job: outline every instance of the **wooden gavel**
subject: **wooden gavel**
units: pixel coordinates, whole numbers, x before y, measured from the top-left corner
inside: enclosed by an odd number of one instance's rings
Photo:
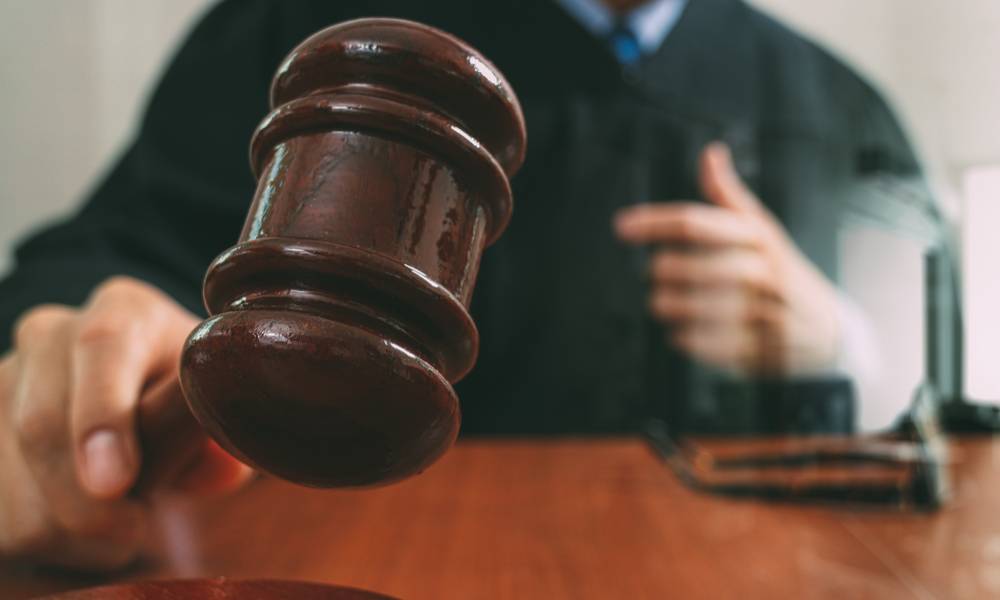
[[[521,109],[509,84],[493,65],[464,42],[431,27],[394,19],[363,19],[335,25],[308,38],[282,62],[271,86],[271,111],[251,140],[250,159],[258,184],[239,242],[212,262],[204,279],[204,301],[211,316],[191,333],[181,357],[179,383],[194,418],[223,448],[250,465],[293,482],[318,487],[353,486],[392,482],[423,470],[448,449],[457,436],[461,414],[452,384],[472,369],[478,351],[478,334],[468,309],[483,249],[498,238],[511,218],[510,178],[523,162],[527,135]],[[193,434],[191,416],[154,400],[140,418],[147,483],[177,460],[170,454]],[[161,399],[178,393],[175,382],[157,393]]]

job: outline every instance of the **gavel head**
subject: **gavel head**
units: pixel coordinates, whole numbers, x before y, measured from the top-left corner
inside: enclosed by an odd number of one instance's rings
[[[501,235],[511,215],[510,177],[521,166],[525,149],[525,127],[519,103],[505,78],[480,54],[453,36],[420,24],[393,19],[362,19],[333,26],[305,40],[281,64],[271,86],[271,110],[251,139],[251,166],[259,182],[240,240],[211,264],[204,280],[204,300],[211,316],[190,335],[181,360],[181,384],[191,409],[204,428],[227,450],[255,467],[300,484],[323,487],[383,484],[418,472],[438,458],[455,440],[461,416],[452,384],[473,368],[479,338],[468,309],[483,249]]]

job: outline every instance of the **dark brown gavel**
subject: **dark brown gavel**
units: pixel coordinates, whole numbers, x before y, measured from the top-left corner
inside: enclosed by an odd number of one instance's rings
[[[326,487],[387,483],[422,471],[450,447],[459,431],[460,411],[452,384],[473,368],[479,338],[468,309],[483,249],[499,237],[512,215],[509,179],[523,162],[526,140],[523,115],[511,87],[497,69],[465,43],[436,29],[403,20],[363,19],[332,26],[303,41],[281,64],[271,87],[271,112],[254,133],[249,154],[258,185],[240,240],[211,264],[204,280],[204,300],[211,316],[190,335],[181,358],[180,387],[196,420],[222,447],[251,466],[303,485]],[[173,404],[172,415],[159,414],[177,388],[166,384],[140,418],[148,481],[173,461],[170,449],[192,435],[193,421]]]

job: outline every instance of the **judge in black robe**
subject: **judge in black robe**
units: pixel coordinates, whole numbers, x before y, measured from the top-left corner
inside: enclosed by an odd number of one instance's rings
[[[837,281],[834,191],[859,175],[859,168],[916,174],[916,159],[893,116],[874,89],[830,55],[739,0],[691,0],[663,45],[633,68],[623,69],[606,47],[555,4],[533,0],[481,3],[463,2],[225,0],[195,27],[158,84],[135,138],[77,214],[30,237],[17,248],[15,269],[0,285],[0,326],[8,332],[19,314],[42,302],[81,304],[100,281],[117,274],[131,275],[161,288],[190,310],[201,313],[200,282],[208,262],[237,239],[254,187],[245,158],[251,132],[267,111],[268,83],[280,61],[302,39],[326,25],[360,16],[392,16],[422,21],[455,34],[487,55],[509,79],[523,104],[529,135],[527,162],[513,182],[515,211],[507,234],[485,253],[471,311],[481,332],[481,351],[476,369],[458,385],[466,433],[628,432],[653,417],[679,428],[700,428],[697,406],[724,401],[738,408],[729,429],[768,429],[768,411],[780,410],[789,426],[806,430],[845,430],[853,426],[850,386],[834,377],[780,382],[757,379],[734,384],[675,350],[647,312],[646,250],[616,240],[611,224],[617,209],[642,201],[698,198],[697,157],[708,141],[723,140],[731,146],[739,173],[786,227],[798,245],[831,281]]]

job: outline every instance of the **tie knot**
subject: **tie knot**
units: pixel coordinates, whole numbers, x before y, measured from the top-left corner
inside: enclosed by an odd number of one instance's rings
[[[612,52],[621,64],[626,65],[633,65],[638,62],[642,55],[640,46],[636,35],[628,25],[623,21],[619,21],[611,31],[608,36],[608,41]]]

